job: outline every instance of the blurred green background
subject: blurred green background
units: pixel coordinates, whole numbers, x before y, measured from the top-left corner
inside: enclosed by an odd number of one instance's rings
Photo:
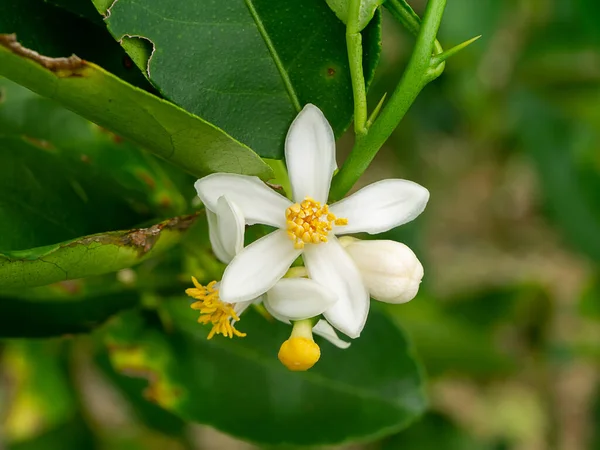
[[[364,184],[387,177],[403,177],[418,182],[431,190],[431,201],[420,219],[387,235],[410,245],[425,264],[425,276],[419,296],[408,304],[388,309],[409,334],[429,376],[430,412],[406,431],[378,442],[344,448],[423,450],[431,449],[600,450],[600,139],[600,3],[590,0],[449,0],[438,40],[447,48],[481,33],[481,39],[448,61],[444,75],[426,88],[360,182]],[[143,380],[116,378],[105,360],[91,361],[88,341],[83,338],[74,342],[54,341],[54,350],[36,342],[13,341],[3,348],[0,391],[0,441],[11,442],[10,449],[83,449],[97,447],[115,449],[252,449],[251,445],[238,442],[207,427],[189,426],[163,411],[140,406],[112,388],[109,380],[127,384],[122,392],[144,388]],[[410,54],[413,38],[385,13],[382,59],[369,95],[371,106],[393,88]],[[349,132],[339,142],[340,159],[351,148],[352,136]],[[50,414],[38,418],[39,404],[52,406]],[[77,408],[85,412],[64,422],[64,417]],[[67,344],[76,356],[66,358],[61,350]],[[67,366],[74,379],[70,382],[61,376]],[[49,394],[42,398],[32,394],[38,388]],[[424,1],[412,4],[420,13]]]

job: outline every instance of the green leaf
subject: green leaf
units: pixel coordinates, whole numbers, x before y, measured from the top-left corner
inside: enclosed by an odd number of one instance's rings
[[[109,30],[143,70],[147,70],[149,78],[162,94],[187,110],[204,118],[251,147],[262,157],[279,159],[283,158],[283,144],[287,129],[296,114],[305,103],[314,103],[322,109],[338,136],[348,127],[353,112],[353,101],[345,39],[345,28],[322,0],[307,0],[276,6],[269,0],[182,2],[178,1],[148,0],[142,3],[131,0],[120,0],[109,6],[105,0],[93,0],[99,11],[103,13]],[[364,32],[365,49],[365,78],[371,81],[380,53],[380,22],[379,15]],[[132,52],[130,43],[140,39],[151,43],[152,50],[147,59]]]
[[[171,181],[158,160],[115,135],[91,123],[47,98],[41,97],[9,80],[0,77],[0,90],[2,97],[0,104],[0,135],[14,137],[24,137],[27,141],[42,147],[60,161],[66,162],[65,166],[74,176],[87,182],[103,192],[112,194],[125,200],[138,211],[148,212],[148,206],[157,214],[164,216],[181,214],[186,207],[186,201]],[[40,166],[43,173],[48,171],[48,166]],[[33,163],[27,166],[35,172]],[[52,210],[47,213],[52,214],[59,211]],[[106,216],[106,208],[101,213]],[[85,230],[80,235],[91,231]],[[50,191],[46,197],[53,195]],[[48,187],[42,187],[46,192]]]
[[[0,251],[13,251],[52,244],[84,235],[109,230],[131,227],[148,217],[133,212],[123,198],[110,194],[81,175],[76,173],[55,154],[50,143],[27,136],[5,136],[0,131]]]
[[[425,404],[421,375],[402,332],[379,311],[372,311],[364,333],[346,350],[341,350],[324,341],[319,341],[322,352],[321,360],[307,373],[290,372],[279,363],[276,356],[281,343],[289,337],[290,327],[280,323],[269,323],[253,310],[245,313],[237,327],[248,334],[242,339],[218,339],[206,340],[207,330],[196,323],[196,313],[189,308],[187,299],[177,299],[164,303],[164,311],[170,315],[169,324],[176,330],[167,334],[132,312],[123,314],[106,328],[105,339],[112,363],[119,372],[144,378],[149,381],[146,396],[165,408],[189,420],[207,424],[240,438],[265,445],[321,445],[372,439],[399,431],[423,412]]]
[[[0,338],[39,338],[61,336],[68,334],[88,333],[106,321],[110,317],[123,310],[131,308],[137,305],[139,301],[139,295],[135,292],[128,291],[98,295],[92,295],[78,299],[68,298],[60,298],[36,300],[9,297],[0,293]]]
[[[360,1],[358,27],[359,31],[364,29],[370,22],[373,18],[378,7],[383,4],[385,0],[357,0]],[[348,12],[350,0],[326,0],[328,5],[335,13],[338,18],[346,25],[348,21]]]
[[[41,95],[55,100],[71,110],[183,168],[194,175],[201,176],[214,172],[229,172],[260,176],[265,180],[271,176],[271,169],[255,153],[220,130],[170,103],[126,83],[93,64],[75,58],[63,59],[46,58],[33,53],[16,42],[12,36],[0,35],[0,74],[28,88]]]
[[[193,224],[197,216],[193,215],[173,218],[146,228],[97,234],[47,246],[4,253],[0,255],[0,287],[4,289],[11,288],[39,286],[59,281],[108,273],[132,266],[167,249],[179,240],[180,236]]]
[[[23,45],[44,55],[52,57],[67,57],[74,54],[86,60],[97,64],[126,81],[147,90],[153,89],[140,70],[134,65],[129,57],[109,33],[97,12],[89,0],[53,0],[72,9],[73,13],[42,0],[20,0],[15,2],[0,2],[0,33],[16,33]],[[85,14],[96,19],[94,23],[81,17]]]

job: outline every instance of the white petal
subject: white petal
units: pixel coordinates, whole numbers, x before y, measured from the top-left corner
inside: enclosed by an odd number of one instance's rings
[[[336,328],[352,338],[358,337],[366,321],[369,308],[369,295],[362,281],[361,276],[355,264],[335,237],[330,235],[328,243],[310,244],[305,247],[304,259],[310,278],[327,287],[338,296],[338,301],[324,313],[325,318]]]
[[[339,348],[344,349],[348,348],[351,344],[339,338],[336,333],[334,328],[325,320],[320,319],[317,323],[313,328],[313,332],[318,335],[322,337],[334,345]]]
[[[218,233],[218,237],[224,250],[229,256],[229,262],[238,253],[243,249],[245,226],[243,214],[238,206],[223,195],[218,199],[216,212],[217,216]]]
[[[340,218],[348,218],[348,225],[336,227],[333,231],[337,234],[344,234],[360,232],[366,232],[372,234],[383,232],[413,220],[424,210],[429,198],[429,191],[416,183],[407,180],[389,179],[374,183],[363,188],[352,195],[330,206],[330,211]]]
[[[266,294],[264,305],[268,312],[280,320],[284,319],[289,320],[302,320],[320,315],[337,301],[336,295],[327,288],[312,280],[304,278],[284,278],[277,282]]]
[[[300,202],[308,196],[322,203],[326,203],[333,173],[336,168],[335,153],[335,139],[330,125],[320,109],[311,104],[307,104],[292,123],[288,132],[285,143],[285,157],[293,192],[293,197],[296,202]]]
[[[209,237],[211,244],[213,252],[218,259],[223,263],[227,264],[233,259],[234,255],[229,254],[224,248],[219,235],[217,215],[211,211],[206,207],[206,212],[208,225],[209,229]]]
[[[215,173],[196,181],[195,186],[198,195],[207,208],[216,211],[218,199],[222,196],[226,196],[228,200],[234,203],[240,208],[247,224],[261,223],[285,229],[285,210],[290,206],[291,202],[265,185],[259,178],[235,174]]]
[[[300,255],[301,251],[294,248],[293,242],[288,238],[286,230],[277,230],[251,244],[238,253],[225,270],[221,283],[220,292],[220,297],[224,302],[234,303],[251,300],[261,295],[274,286],[277,281],[283,277],[294,260]]]

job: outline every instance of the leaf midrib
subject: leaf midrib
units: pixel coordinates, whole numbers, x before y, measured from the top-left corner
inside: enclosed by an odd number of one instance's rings
[[[264,25],[255,8],[252,0],[245,0],[245,3],[256,25],[259,32],[265,43],[278,71],[279,72],[286,90],[295,109],[298,113],[302,108],[300,102],[288,74],[284,67],[282,62],[270,38]]]

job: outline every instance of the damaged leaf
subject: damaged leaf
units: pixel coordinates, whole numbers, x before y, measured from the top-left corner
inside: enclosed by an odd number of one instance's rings
[[[68,57],[75,54],[80,58],[97,64],[127,82],[149,91],[154,90],[141,71],[132,63],[123,49],[114,40],[90,0],[20,0],[0,2],[0,34],[17,34],[22,45],[49,57]]]
[[[126,231],[120,231],[97,234],[57,244],[26,250],[0,253],[0,288],[9,288],[39,286],[60,281],[108,273],[132,266],[168,248],[179,240],[180,236],[196,221],[196,215],[172,218],[147,228],[142,228]]]
[[[264,179],[269,179],[273,171],[254,152],[212,125],[172,104],[126,83],[95,65],[73,58],[60,62],[52,62],[37,53],[22,47],[12,35],[0,35],[0,74],[28,88],[41,95],[55,100],[76,113],[130,140],[198,177],[215,172],[227,172],[258,176]]]
[[[177,2],[158,0],[120,0],[110,3],[105,0],[92,0],[104,17],[109,30],[164,96],[191,112],[222,128],[228,133],[251,147],[262,157],[281,159],[286,132],[293,118],[305,103],[312,103],[321,108],[338,137],[348,127],[353,113],[353,99],[345,39],[345,28],[323,0],[290,1],[275,6],[271,0],[217,0]],[[365,74],[368,84],[371,80],[380,54],[380,19],[379,15],[364,31]],[[140,38],[153,46],[149,57],[142,59],[131,42]]]

